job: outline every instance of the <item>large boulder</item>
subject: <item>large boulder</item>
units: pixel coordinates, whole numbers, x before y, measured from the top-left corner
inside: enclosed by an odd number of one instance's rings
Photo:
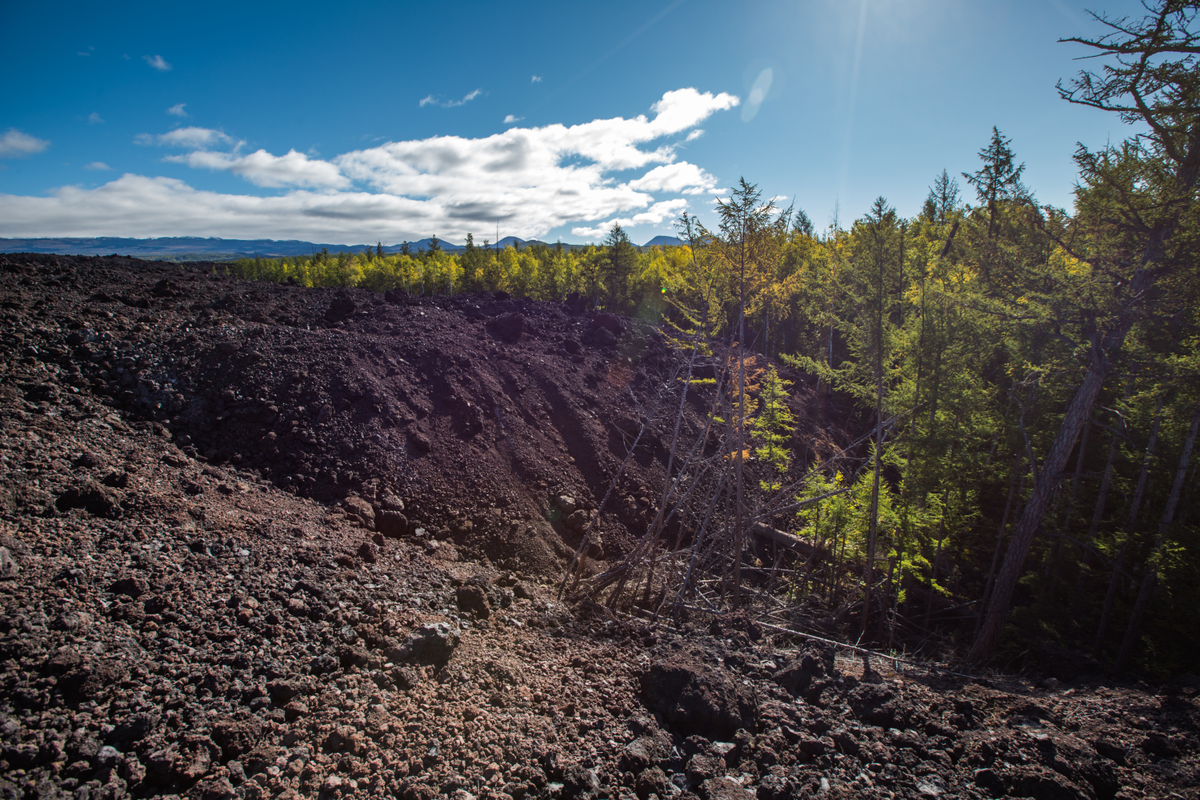
[[[625,331],[625,323],[615,315],[603,313],[593,315],[588,327],[581,338],[582,343],[602,348],[612,347],[616,345]]]
[[[754,701],[737,682],[722,670],[707,665],[701,657],[684,651],[653,663],[641,677],[642,696],[647,707],[662,714],[665,721],[683,735],[697,734],[714,739],[726,739],[740,728],[753,729],[756,723]]]
[[[520,340],[527,326],[525,318],[520,314],[516,312],[502,315],[492,320],[488,325],[489,330],[498,338],[507,343],[514,343]]]
[[[808,642],[802,648],[797,657],[790,662],[774,676],[774,681],[789,691],[792,695],[803,698],[810,703],[816,704],[820,702],[821,693],[830,685],[834,672],[834,646],[822,643]]]
[[[120,518],[123,514],[121,502],[124,498],[121,492],[89,479],[68,489],[60,495],[55,502],[55,506],[59,511],[64,512],[79,508],[94,516],[105,518]]]
[[[372,505],[362,497],[356,496],[349,496],[344,500],[343,504],[346,511],[353,514],[369,528],[374,527],[376,522],[376,514]]]
[[[378,513],[375,522],[378,532],[388,538],[401,538],[408,532],[408,521],[404,514],[398,511],[385,510]]]
[[[578,292],[573,292],[565,299],[564,303],[569,313],[577,316],[582,314],[586,311],[588,303],[587,298],[582,296]]]
[[[424,663],[439,667],[447,663],[461,639],[461,630],[445,622],[423,624],[418,628],[400,645],[389,650],[386,655],[388,660],[395,663],[408,662]]]
[[[357,307],[354,301],[349,297],[348,293],[343,290],[338,292],[335,296],[327,310],[325,316],[326,320],[332,323],[340,321],[353,314]]]
[[[456,599],[459,610],[469,614],[478,619],[488,619],[491,614],[491,608],[487,594],[480,586],[469,584],[457,587],[456,592]]]
[[[847,699],[852,711],[856,718],[866,723],[886,728],[894,727],[900,724],[898,713],[899,709],[896,696],[892,689],[885,685],[863,683],[854,687],[848,694]]]

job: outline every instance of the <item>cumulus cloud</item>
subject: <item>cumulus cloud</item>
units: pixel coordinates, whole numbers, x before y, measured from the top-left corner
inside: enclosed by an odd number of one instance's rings
[[[656,113],[654,129],[661,131],[661,135],[677,133],[692,127],[716,111],[729,109],[738,106],[740,99],[725,92],[715,96],[710,93],[701,93],[693,88],[686,88],[665,93],[662,99],[650,107]]]
[[[542,236],[555,227],[575,225],[574,234],[599,240],[614,225],[655,225],[674,218],[688,205],[687,195],[724,192],[708,172],[676,157],[686,135],[714,113],[737,106],[739,99],[727,94],[703,93],[691,88],[668,92],[643,115],[537,127],[513,127],[483,138],[444,136],[382,144],[323,159],[291,150],[281,157],[262,150],[242,155],[243,142],[221,131],[194,126],[136,138],[139,144],[185,149],[165,159],[197,168],[231,172],[258,186],[284,190],[280,195],[265,197],[199,191],[176,179],[128,174],[95,189],[65,187],[47,197],[0,196],[0,235],[192,235],[255,238],[295,238],[334,242],[419,239],[433,231],[455,242],[502,222],[506,230],[523,238]]]
[[[509,114],[503,120],[504,124],[512,124],[521,121],[525,118],[519,117]]]
[[[111,171],[112,168],[105,163],[100,161],[95,161],[84,166],[84,169],[96,171]]]
[[[608,235],[614,225],[619,225],[624,228],[644,224],[656,225],[678,216],[687,206],[687,201],[683,199],[674,199],[656,203],[644,212],[629,217],[612,219],[592,227],[572,227],[572,234],[591,240],[598,240]]]
[[[261,149],[244,156],[200,150],[186,154],[167,157],[167,161],[184,163],[192,167],[228,171],[244,178],[255,185],[274,188],[291,186],[321,188],[348,188],[351,182],[342,175],[336,166],[326,161],[309,159],[307,155],[291,149],[285,156],[275,156]]]
[[[654,200],[649,191],[611,180],[610,173],[675,162],[675,144],[665,143],[651,149],[644,146],[689,129],[719,110],[734,107],[738,99],[730,95],[703,93],[691,88],[668,92],[651,109],[653,117],[602,119],[571,126],[556,124],[531,128],[515,127],[488,137],[473,139],[449,136],[384,144],[378,147],[347,153],[333,160],[349,178],[382,192],[409,197],[434,198],[445,205],[450,220],[438,230],[465,232],[499,220],[522,227],[522,236],[539,235],[556,226],[576,221],[600,219],[650,206]],[[674,177],[681,185],[686,174],[703,186],[710,186],[696,173],[676,172]]]
[[[179,103],[167,109],[166,113],[175,116],[183,118],[189,116],[185,110],[186,103]]]
[[[482,89],[478,88],[466,94],[461,100],[446,100],[432,94],[427,96],[419,101],[419,106],[423,107],[427,105],[435,105],[446,108],[462,106],[478,97],[482,93]]]
[[[21,157],[38,153],[43,151],[50,145],[49,141],[40,139],[22,132],[14,128],[10,128],[0,139],[0,158],[8,158]]]
[[[165,61],[161,55],[144,55],[143,58],[149,66],[158,71],[169,71],[172,69],[172,65]]]
[[[685,140],[686,142],[690,142],[695,140],[699,138],[704,135],[705,131],[702,129],[695,129],[689,133]]]
[[[531,83],[538,83],[542,82],[543,76],[533,75],[531,77]]]
[[[59,235],[105,235],[114,232],[133,237],[194,235],[248,238],[310,239],[346,243],[360,242],[363,236],[383,240],[408,230],[396,222],[401,219],[414,231],[433,231],[440,220],[425,203],[405,198],[360,192],[326,193],[296,191],[277,198],[235,195],[196,190],[178,179],[127,174],[92,191],[69,185],[46,197],[0,195],[0,236],[23,230],[26,236],[54,235],[46,231],[70,231]],[[409,239],[421,238],[409,233]]]
[[[98,112],[93,112],[88,116],[87,121],[91,124],[101,124],[105,122]]]
[[[173,130],[164,134],[154,135],[142,133],[136,136],[134,141],[138,144],[148,146],[161,146],[191,149],[209,148],[215,146],[235,146],[241,143],[221,131],[192,126]]]
[[[695,165],[685,162],[679,162],[654,168],[640,178],[630,181],[629,186],[638,190],[652,192],[668,191],[677,193],[695,190],[687,193],[699,193],[716,185],[716,178]]]

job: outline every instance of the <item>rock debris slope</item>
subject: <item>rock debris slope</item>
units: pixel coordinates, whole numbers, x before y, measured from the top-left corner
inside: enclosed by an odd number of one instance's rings
[[[745,616],[675,630],[622,620],[592,605],[563,606],[553,592],[562,558],[575,543],[562,506],[595,508],[671,356],[660,336],[639,322],[492,296],[427,299],[246,283],[212,274],[211,267],[150,264],[126,259],[0,256],[0,797],[473,797],[550,798],[1024,797],[1047,798],[1194,797],[1200,785],[1196,679],[1156,689],[1080,683],[984,682],[874,660],[868,670],[821,644],[772,635]],[[605,548],[619,553],[646,508],[661,462],[651,446],[622,482],[605,525]],[[812,440],[833,440],[809,419]]]

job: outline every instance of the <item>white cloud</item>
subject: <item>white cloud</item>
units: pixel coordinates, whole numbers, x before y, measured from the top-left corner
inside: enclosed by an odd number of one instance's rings
[[[737,106],[737,97],[685,89],[665,93],[648,115],[533,127],[514,127],[481,139],[450,136],[387,143],[353,151],[325,160],[291,150],[281,157],[262,150],[243,156],[244,142],[217,130],[189,126],[159,135],[141,134],[137,143],[189,150],[166,158],[171,162],[234,173],[257,185],[285,190],[276,196],[262,197],[199,191],[176,179],[128,174],[92,190],[67,186],[47,197],[0,196],[0,235],[45,236],[123,235],[128,236],[187,235],[253,238],[296,238],[337,243],[414,240],[435,232],[452,242],[494,227],[498,219],[509,233],[525,238],[542,236],[555,227],[576,225],[576,234],[601,239],[616,221],[624,225],[661,224],[689,205],[683,194],[720,192],[712,175],[676,157],[684,135],[717,111]]]
[[[349,244],[369,239],[419,238],[439,229],[440,220],[425,203],[406,198],[358,192],[320,193],[297,191],[278,197],[239,196],[197,190],[176,179],[128,174],[90,191],[73,186],[59,188],[50,197],[0,195],[0,236],[22,231],[24,236],[50,235],[47,231],[62,231],[61,235],[91,236],[114,232],[133,237],[190,235],[250,238],[306,239]]]
[[[98,112],[93,112],[88,116],[87,121],[91,124],[101,124],[105,122]]]
[[[84,166],[84,169],[96,171],[110,171],[113,169],[103,162],[95,161]]]
[[[95,48],[94,46],[89,46],[87,51],[78,51],[77,54],[79,56],[87,57],[91,55]]]
[[[164,160],[186,164],[195,168],[205,168],[232,172],[259,186],[276,188],[290,186],[321,188],[349,188],[350,182],[333,164],[320,160],[311,160],[304,154],[291,149],[285,156],[275,156],[261,149],[253,153],[243,156],[200,150],[183,155],[169,156]]]
[[[543,81],[543,76],[533,75],[531,77],[531,83],[539,83]]]
[[[169,71],[172,69],[172,65],[165,61],[161,55],[153,55],[155,56],[144,55],[143,58],[149,66],[159,71]]]
[[[478,88],[466,94],[461,100],[443,100],[439,96],[429,95],[419,101],[419,106],[423,107],[431,104],[446,108],[462,106],[475,99],[482,94],[482,90]]]
[[[656,167],[648,172],[640,178],[629,182],[629,186],[638,190],[652,192],[676,192],[699,193],[716,185],[716,179],[700,168],[687,162],[680,162]]]
[[[702,129],[695,129],[689,133],[685,140],[686,142],[690,142],[695,140],[699,138],[704,135],[705,131]]]
[[[205,148],[216,146],[240,145],[240,142],[220,131],[193,126],[173,130],[167,133],[158,135],[144,134],[138,134],[135,138],[135,143],[148,146],[152,145],[192,149]]]
[[[736,96],[724,93],[715,96],[710,93],[701,93],[693,88],[686,88],[665,93],[662,99],[650,107],[656,114],[654,122],[655,129],[661,131],[661,135],[677,133],[693,127],[712,113],[718,110],[724,110],[737,106],[740,101]]]
[[[506,124],[512,124],[523,120],[523,117],[519,117],[509,114],[504,118],[503,123]]]
[[[644,212],[625,218],[616,218],[592,227],[578,227],[572,228],[572,234],[591,240],[598,240],[608,235],[614,225],[619,225],[624,228],[639,225],[657,225],[668,219],[673,219],[688,206],[687,201],[682,199],[674,199],[657,203]]]
[[[0,139],[0,158],[8,158],[21,157],[38,153],[43,151],[49,146],[50,142],[24,133],[14,128],[10,128]]]
[[[167,109],[166,113],[178,117],[185,118],[189,116],[185,109],[186,103],[179,103]]]
[[[438,231],[465,233],[502,220],[519,236],[541,235],[556,226],[584,220],[594,220],[649,207],[655,200],[646,190],[612,180],[609,173],[675,162],[674,144],[664,144],[649,150],[642,146],[693,127],[715,112],[736,105],[738,98],[685,89],[667,93],[652,107],[655,117],[601,119],[569,127],[561,124],[530,128],[515,127],[488,137],[475,139],[447,136],[392,143],[349,153],[332,160],[347,177],[392,195],[426,198],[443,205],[448,218]],[[692,180],[710,186],[695,172]]]

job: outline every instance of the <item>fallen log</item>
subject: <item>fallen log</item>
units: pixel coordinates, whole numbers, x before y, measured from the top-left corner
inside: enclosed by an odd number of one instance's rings
[[[754,535],[767,540],[792,551],[807,561],[811,559],[814,564],[825,556],[825,550],[802,538],[761,523],[757,523],[751,527],[750,532]]]

